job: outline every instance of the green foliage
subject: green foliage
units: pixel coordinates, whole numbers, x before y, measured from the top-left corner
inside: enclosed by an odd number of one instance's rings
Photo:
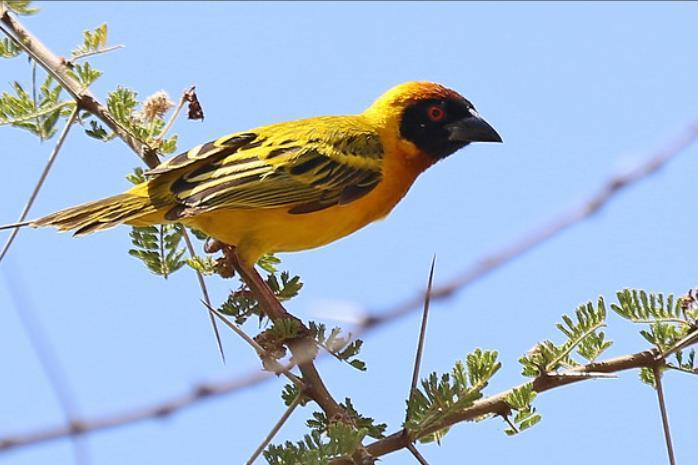
[[[287,441],[282,445],[270,445],[264,452],[264,457],[270,465],[327,465],[332,460],[340,458],[349,458],[360,444],[367,432],[361,428],[355,428],[350,425],[338,422],[332,422],[324,432],[314,429],[310,433],[305,435],[303,440],[294,443]]]
[[[421,382],[421,388],[414,389],[408,402],[408,415],[405,427],[411,432],[421,437],[420,432],[438,424],[445,418],[463,409],[471,406],[474,402],[482,397],[482,391],[487,385],[492,376],[500,369],[501,363],[497,362],[497,352],[477,349],[466,357],[465,363],[458,361],[450,373],[446,373],[439,376],[434,372]],[[444,428],[432,434],[420,438],[421,442],[440,441],[448,430]]]
[[[83,88],[87,88],[103,74],[102,72],[92,67],[89,62],[85,62],[81,64],[75,64],[71,69],[67,71],[68,74],[80,83]]]
[[[185,260],[186,264],[193,269],[197,271],[203,275],[212,275],[216,273],[216,262],[210,255],[204,256],[195,255],[197,256],[190,257]]]
[[[696,359],[696,353],[695,349],[692,349],[687,352],[687,356],[684,351],[679,351],[674,354],[673,361],[668,361],[664,364],[660,366],[660,373],[670,369],[694,375],[698,375],[698,365]],[[651,368],[644,367],[640,369],[640,378],[642,382],[656,388],[656,382],[654,373]]]
[[[288,383],[290,384],[286,384],[282,390],[281,396],[283,401],[286,406],[290,406],[298,396],[301,392],[299,386],[293,383]],[[305,406],[311,400],[303,395],[300,401],[299,406]]]
[[[166,278],[189,262],[184,259],[185,249],[180,246],[183,235],[183,226],[176,224],[141,227],[132,227],[130,234],[134,248],[129,250],[129,254],[141,260],[151,272]],[[125,177],[130,182],[136,185],[145,181],[145,176],[142,168],[138,167]]]
[[[75,59],[79,58],[84,55],[98,52],[106,46],[107,40],[107,24],[102,24],[93,31],[87,30],[83,31],[83,43],[72,51],[72,58]]]
[[[241,284],[236,290],[230,293],[227,299],[218,310],[222,313],[232,316],[238,325],[244,324],[250,316],[255,315],[262,319],[263,315],[259,303],[253,294],[245,284]],[[275,273],[268,274],[266,281],[276,297],[281,301],[285,301],[297,296],[303,285],[299,276],[290,276],[289,272],[285,271],[279,274]]]
[[[557,345],[548,340],[540,342],[533,350],[519,360],[523,367],[523,375],[528,376],[536,376],[563,368],[570,368],[580,364],[572,358],[572,352],[577,348],[577,354],[587,361],[591,361],[595,359],[612,344],[611,340],[606,340],[603,332],[598,331],[601,327],[605,326],[606,310],[603,297],[599,297],[596,308],[589,302],[578,307],[575,312],[576,321],[567,315],[563,315],[562,322],[555,325],[567,339],[563,344]]]
[[[347,363],[353,367],[361,371],[366,371],[366,363],[356,357],[360,352],[363,342],[362,340],[358,339],[351,341],[352,336],[350,332],[347,336],[341,336],[342,328],[335,327],[327,335],[327,328],[325,324],[309,321],[309,333],[319,346],[323,348],[338,359]]]
[[[208,239],[210,237],[198,229],[192,228],[190,226],[189,230],[192,234],[195,237],[199,240],[204,241]]]
[[[690,297],[676,299],[671,293],[665,297],[663,293],[649,293],[643,290],[631,289],[625,289],[617,293],[618,305],[612,305],[612,309],[622,317],[635,323],[648,324],[648,328],[640,331],[643,338],[652,344],[660,351],[668,351],[690,332],[697,329],[695,315],[691,304]],[[641,375],[643,380],[649,376]]]
[[[166,278],[185,264],[183,257],[185,249],[179,247],[183,232],[181,225],[171,224],[154,226],[140,227],[133,227],[130,234],[134,248],[129,250],[129,254],[141,260],[151,272]]]
[[[163,107],[162,112],[158,111],[136,111],[140,103],[134,90],[119,86],[116,90],[109,94],[107,100],[107,108],[119,125],[139,140],[147,143],[163,154],[170,154],[176,150],[177,136],[161,137],[167,123],[162,117],[167,110]],[[92,137],[105,141],[109,140],[114,137],[105,129],[103,125],[93,119],[90,123],[90,129],[85,132]],[[146,100],[144,108],[149,104]]]
[[[283,302],[291,299],[297,296],[303,284],[300,280],[300,276],[295,276],[291,277],[289,271],[285,271],[280,274],[280,276],[275,273],[268,274],[267,283],[270,288],[279,301]]]
[[[269,253],[264,255],[258,260],[257,265],[261,268],[268,273],[274,273],[278,272],[277,267],[281,262],[281,260],[273,254]]]
[[[0,96],[0,125],[10,125],[27,130],[43,140],[49,139],[56,133],[56,124],[60,116],[64,116],[70,113],[68,106],[73,105],[69,102],[59,100],[63,89],[53,81],[49,74],[39,88],[35,99],[18,81],[12,83],[13,93],[5,91]]]
[[[656,388],[656,382],[654,373],[652,369],[647,367],[642,367],[639,374],[640,380],[644,383],[649,385]]]
[[[133,169],[132,173],[130,173],[126,175],[126,179],[130,182],[135,185],[141,184],[141,183],[145,182],[145,176],[144,171],[141,167],[137,167]]]
[[[0,40],[0,56],[4,58],[10,58],[14,57],[18,55],[22,52],[22,49],[15,41],[8,38],[3,38],[5,39]]]
[[[541,420],[541,415],[536,413],[536,409],[531,405],[536,396],[532,383],[528,383],[520,387],[515,388],[507,396],[505,400],[511,409],[516,412],[512,419],[515,428],[510,426],[505,429],[506,435],[514,435],[531,427]]]
[[[339,404],[341,408],[345,411],[348,421],[358,429],[364,431],[366,435],[376,439],[382,438],[387,427],[386,423],[376,424],[373,418],[363,416],[355,409],[350,399],[346,397],[344,402]],[[316,411],[312,413],[312,418],[306,421],[306,425],[312,430],[315,430],[321,433],[327,432],[334,422],[330,422],[325,413]]]
[[[376,424],[374,419],[370,417],[366,417],[359,413],[354,407],[350,399],[346,397],[344,402],[339,404],[349,416],[356,427],[366,431],[366,435],[375,439],[379,439],[383,437],[387,426],[385,423]]]
[[[650,343],[656,346],[659,351],[666,351],[672,348],[686,333],[676,326],[672,324],[657,321],[649,325],[649,329],[640,331],[640,334]]]
[[[265,331],[269,336],[279,341],[284,341],[298,337],[301,326],[300,321],[290,318],[286,319],[282,319],[274,321],[269,329]]]
[[[698,366],[696,362],[696,353],[695,349],[691,349],[686,357],[684,357],[684,353],[680,351],[675,354],[676,363],[668,363],[667,366],[669,368],[693,374],[698,374]]]
[[[29,0],[7,0],[2,2],[9,10],[17,14],[22,15],[31,15],[37,13],[39,10],[39,8],[30,6],[33,2]]]
[[[668,322],[676,322],[682,320],[681,316],[681,299],[675,299],[671,293],[665,297],[663,293],[649,293],[643,290],[631,289],[625,289],[616,293],[619,304],[612,304],[611,308],[623,318],[639,323]]]

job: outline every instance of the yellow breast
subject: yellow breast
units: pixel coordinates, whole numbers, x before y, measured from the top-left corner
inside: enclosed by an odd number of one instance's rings
[[[248,263],[255,263],[263,253],[297,251],[322,246],[345,236],[387,215],[407,192],[418,175],[432,163],[428,157],[412,153],[406,153],[405,148],[411,152],[410,147],[403,147],[387,138],[384,143],[385,153],[383,161],[383,179],[368,195],[347,204],[334,206],[315,212],[299,214],[290,214],[287,208],[259,209],[222,209],[202,214],[183,221],[228,244],[237,246],[239,257]]]

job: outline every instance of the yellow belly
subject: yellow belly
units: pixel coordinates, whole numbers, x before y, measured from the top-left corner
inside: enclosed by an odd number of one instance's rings
[[[387,215],[404,196],[419,174],[433,163],[433,158],[418,151],[412,144],[384,137],[383,179],[376,187],[363,197],[344,205],[338,205],[311,213],[293,214],[287,213],[290,207],[276,208],[223,208],[201,213],[181,221],[227,244],[236,246],[239,258],[252,266],[264,253],[297,251],[319,247],[341,238]],[[171,222],[164,218],[167,212],[173,205],[163,205],[154,213],[137,218],[127,223],[138,226]],[[146,197],[151,195],[145,183],[133,188],[129,193]]]
[[[348,204],[335,206],[311,213],[297,214],[288,214],[288,208],[260,209],[222,209],[202,214],[184,221],[188,224],[223,242],[237,247],[239,256],[247,263],[255,263],[263,253],[298,251],[322,246],[345,236],[387,215],[405,194],[416,177],[416,172],[414,176],[398,176],[389,180],[385,180],[367,195]]]

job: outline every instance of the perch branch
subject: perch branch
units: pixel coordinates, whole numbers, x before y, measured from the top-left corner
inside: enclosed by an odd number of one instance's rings
[[[119,124],[106,108],[89,90],[82,87],[80,83],[69,74],[69,61],[56,55],[14,17],[9,11],[2,9],[0,13],[0,30],[13,40],[34,60],[58,81],[75,100],[79,108],[89,112],[97,117],[102,121],[130,147],[135,151],[148,166],[152,168],[158,165],[159,161],[156,150],[137,138]]]

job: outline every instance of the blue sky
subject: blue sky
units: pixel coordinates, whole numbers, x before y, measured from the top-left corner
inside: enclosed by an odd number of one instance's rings
[[[322,249],[282,256],[285,267],[301,275],[307,285],[289,309],[305,318],[343,304],[378,312],[422,289],[432,254],[438,254],[437,283],[455,275],[484,253],[499,249],[560,210],[575,205],[611,174],[626,169],[669,141],[698,116],[698,63],[695,59],[697,5],[688,3],[499,4],[483,3],[165,3],[43,3],[41,14],[21,20],[59,54],[67,55],[80,41],[81,31],[108,22],[111,42],[127,48],[92,60],[105,74],[93,88],[100,98],[119,84],[138,90],[143,97],[163,88],[173,96],[195,83],[207,117],[204,122],[177,122],[181,150],[224,134],[267,123],[309,116],[358,112],[389,87],[407,80],[439,81],[465,94],[504,137],[505,144],[474,144],[426,172],[389,218]],[[120,411],[175,395],[200,382],[226,379],[258,367],[254,354],[232,334],[223,335],[229,363],[221,365],[193,274],[183,270],[167,281],[152,275],[130,255],[127,227],[77,239],[48,230],[23,231],[0,270],[0,361],[5,375],[0,386],[0,435],[62,423],[62,413],[18,320],[17,311],[31,311],[43,327],[85,417]],[[492,394],[522,381],[517,358],[542,338],[557,338],[554,322],[583,302],[628,286],[681,294],[697,283],[698,263],[695,259],[695,186],[698,146],[688,149],[654,177],[627,190],[597,216],[559,236],[449,300],[436,304],[429,325],[423,371],[444,371],[476,347],[499,349],[503,368],[487,390]],[[655,395],[630,372],[617,380],[589,382],[540,395],[536,405],[544,421],[516,438],[505,437],[501,420],[455,426],[440,447],[431,445],[420,448],[431,463],[538,463],[543,462],[657,464],[666,460]],[[282,379],[199,405],[173,417],[93,435],[85,442],[93,464],[242,464],[283,411],[279,396]],[[401,425],[419,319],[415,314],[369,335],[363,354],[369,370],[362,374],[326,358],[318,364],[336,398],[351,397],[359,410],[388,423],[391,432]],[[139,161],[120,141],[103,144],[73,131],[33,211],[37,216],[126,189],[124,177]],[[5,176],[0,186],[0,223],[15,220],[52,147],[14,128],[0,128],[0,143]],[[665,385],[679,464],[697,462],[693,425],[698,411],[693,398],[698,380],[670,372]],[[0,454],[0,465],[69,464],[73,460],[68,440]],[[636,329],[612,315],[607,332],[616,342],[607,355],[618,355],[646,348]],[[0,62],[3,89],[15,78],[30,78],[25,59]],[[311,410],[305,407],[282,429],[279,439],[299,439]],[[231,283],[209,279],[216,302],[223,299]],[[411,463],[411,455],[402,452],[383,457],[382,464]]]

